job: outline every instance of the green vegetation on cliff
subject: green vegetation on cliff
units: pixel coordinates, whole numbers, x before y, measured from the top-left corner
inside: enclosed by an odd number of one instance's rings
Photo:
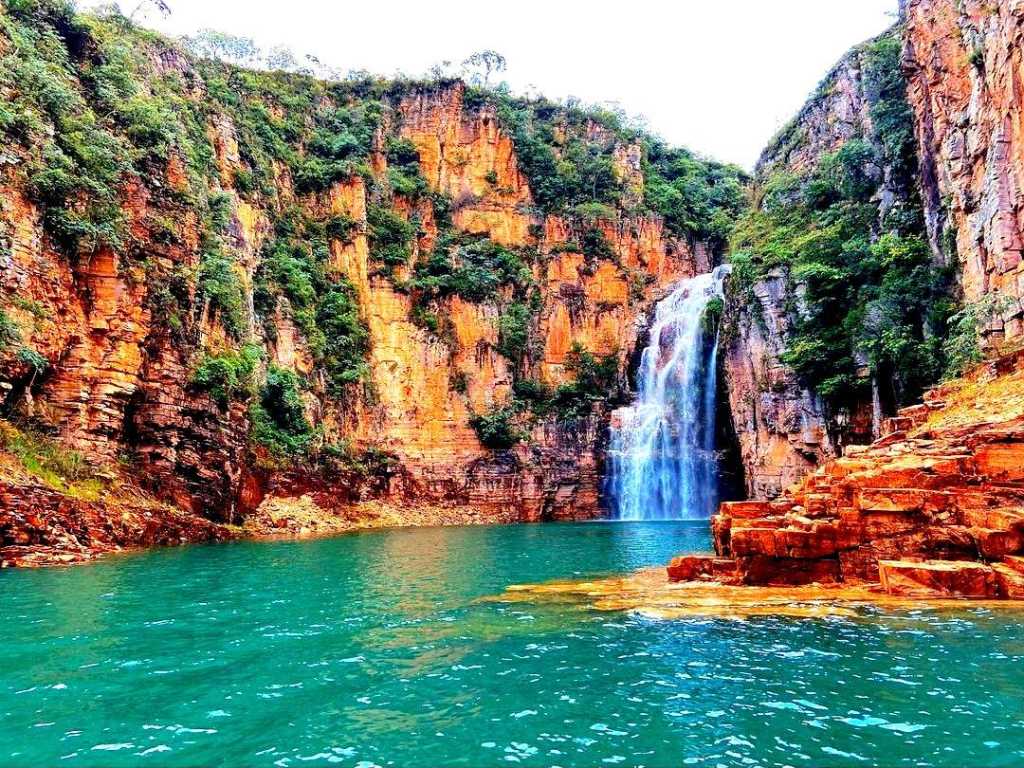
[[[734,286],[743,291],[772,270],[782,270],[790,284],[792,331],[783,360],[808,385],[840,407],[862,397],[871,377],[893,385],[884,396],[899,404],[911,402],[939,378],[946,364],[942,341],[951,308],[949,273],[935,266],[927,241],[915,177],[916,163],[912,119],[899,66],[900,45],[895,34],[869,43],[862,52],[864,87],[870,107],[873,134],[852,139],[801,176],[777,169],[756,184],[757,204],[740,218],[732,234]]]
[[[30,426],[18,425],[0,418],[0,450],[17,460],[21,470],[51,488],[79,500],[98,501],[111,486],[113,481],[111,474],[92,464],[79,452],[69,449],[59,441]]]
[[[273,366],[268,369],[265,380],[256,399],[251,405],[249,414],[252,425],[251,435],[254,441],[268,449],[273,457],[280,458],[293,457],[308,450],[315,435],[313,428],[306,416],[302,395],[303,387],[299,377],[294,371]]]
[[[192,385],[201,390],[209,393],[222,409],[227,409],[234,399],[246,399],[253,394],[258,365],[263,355],[262,348],[248,343],[238,351],[230,351],[219,354],[205,356],[196,367],[191,380]]]
[[[469,88],[465,98],[470,106],[494,105],[499,119],[512,135],[521,168],[528,178],[535,201],[543,212],[597,214],[598,219],[625,213],[653,213],[663,216],[671,233],[720,245],[727,237],[731,221],[744,207],[745,174],[738,167],[703,159],[684,149],[670,147],[617,112],[572,101],[562,104],[543,99],[528,99],[511,96],[506,91]],[[631,186],[636,182],[623,173],[620,153],[626,153],[631,146],[639,149],[637,170],[644,191],[639,196]]]
[[[575,424],[587,418],[598,403],[615,404],[621,394],[619,384],[619,362],[617,352],[598,357],[576,342],[566,356],[566,370],[573,378],[555,388],[537,380],[520,378],[515,381],[511,403],[492,409],[489,413],[473,415],[471,423],[482,443],[492,448],[508,448],[528,438],[529,428],[542,419],[553,416],[563,423]]]
[[[386,80],[362,75],[327,82],[298,72],[249,70],[216,57],[246,50],[245,41],[220,34],[192,44],[210,59],[136,26],[113,9],[78,14],[68,0],[10,0],[0,11],[0,132],[13,162],[4,164],[4,181],[38,208],[48,242],[73,269],[87,269],[98,252],[111,255],[117,279],[144,285],[147,354],[164,355],[188,375],[181,385],[187,396],[207,394],[228,419],[248,412],[252,441],[279,456],[300,456],[326,439],[318,430],[319,408],[334,414],[375,397],[367,363],[371,342],[361,292],[382,279],[411,298],[411,319],[451,346],[449,307],[453,299],[483,305],[495,324],[494,350],[509,360],[515,396],[497,417],[477,417],[485,444],[503,444],[522,434],[521,428],[503,430],[503,420],[581,419],[616,389],[616,356],[598,359],[581,347],[566,362],[572,381],[554,389],[532,379],[539,352],[546,250],[569,249],[584,255],[584,277],[604,262],[619,264],[619,253],[603,232],[627,215],[661,215],[670,236],[723,245],[727,222],[744,207],[742,171],[670,146],[608,109],[511,96],[505,88],[467,87],[446,78]],[[452,221],[465,200],[430,191],[415,143],[403,137],[402,100],[417,94],[442,96],[461,91],[470,119],[485,109],[509,135],[536,205],[520,207],[533,221],[524,245],[508,246],[458,229]],[[17,355],[19,385],[40,386],[28,377],[54,364],[23,342],[16,322],[0,306],[0,348],[6,368]],[[562,216],[570,243],[543,246],[544,216]],[[365,220],[339,198],[365,192]],[[369,259],[368,275],[351,267],[365,236]],[[643,297],[644,282],[632,279],[631,301]],[[490,182],[500,197],[499,174],[493,170]]]

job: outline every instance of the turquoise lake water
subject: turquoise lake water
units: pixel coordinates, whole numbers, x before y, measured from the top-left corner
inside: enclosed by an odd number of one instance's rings
[[[575,606],[477,602],[515,583],[626,571],[709,547],[706,525],[625,523],[409,530],[367,533],[311,542],[243,543],[154,551],[70,569],[0,573],[0,765],[147,766],[248,765],[544,766],[823,765],[943,766],[1024,764],[1024,615],[972,608],[896,613],[866,612],[859,618],[652,621],[623,614],[600,614]]]

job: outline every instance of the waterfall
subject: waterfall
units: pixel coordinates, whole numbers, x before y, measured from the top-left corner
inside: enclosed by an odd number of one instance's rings
[[[704,324],[705,311],[713,298],[721,299],[728,266],[719,266],[713,272],[684,281],[657,306],[648,347],[643,351],[637,376],[638,395],[634,403],[613,413],[609,454],[610,468],[607,489],[614,517],[624,520],[706,519],[716,511],[718,499],[718,479],[715,437],[718,339],[709,337]]]

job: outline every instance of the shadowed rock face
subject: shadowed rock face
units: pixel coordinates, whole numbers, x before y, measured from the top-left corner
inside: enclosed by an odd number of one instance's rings
[[[670,579],[681,581],[712,579],[727,583],[758,585],[880,582],[890,594],[1007,598],[1021,597],[1020,557],[1024,547],[1024,358],[1020,353],[977,369],[970,376],[929,392],[923,404],[902,410],[899,416],[886,422],[884,436],[869,447],[850,447],[843,458],[832,460],[776,501],[725,503],[712,523],[718,558],[680,558],[669,567]]]
[[[786,276],[778,270],[754,286],[755,306],[734,307],[736,329],[731,342],[726,344],[723,362],[731,412],[739,444],[749,498],[762,499],[774,498],[826,460],[835,456],[837,450],[828,428],[829,423],[823,402],[815,393],[800,384],[790,369],[780,361],[786,348],[791,319],[786,308],[789,300]]]
[[[1017,0],[995,3],[982,0],[901,0],[901,26],[889,34],[901,35],[908,104],[913,112],[919,167],[915,191],[893,187],[891,169],[873,169],[883,180],[878,202],[882,216],[895,199],[919,192],[935,263],[957,266],[963,299],[969,303],[992,297],[1000,312],[985,331],[991,343],[1024,335],[1024,275],[1021,264],[1024,236],[1024,95],[1021,85],[1024,42],[1024,5]],[[877,428],[870,402],[850,403],[843,424],[781,364],[794,305],[800,305],[799,287],[783,266],[754,286],[754,301],[741,300],[732,307],[737,329],[726,354],[726,375],[751,498],[772,498],[815,466],[841,453],[842,444],[865,442]],[[872,136],[871,96],[865,81],[864,47],[857,47],[837,64],[805,106],[764,152],[758,164],[757,178],[762,181],[777,173],[804,174],[852,139]]]
[[[965,299],[974,302],[989,294],[1007,299],[1002,317],[995,320],[990,330],[994,340],[1019,337],[1024,331],[1022,299],[1024,295],[1024,272],[1021,263],[1024,235],[1024,101],[1020,77],[1024,64],[1024,5],[1018,0],[900,0],[905,28],[904,65],[909,82],[908,97],[916,116],[916,129],[922,167],[923,196],[933,247],[940,258],[959,264]]]

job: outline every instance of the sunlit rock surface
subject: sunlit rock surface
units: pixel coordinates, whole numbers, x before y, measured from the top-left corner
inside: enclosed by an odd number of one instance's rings
[[[1005,598],[1020,596],[1020,555],[1024,548],[1024,354],[1017,353],[976,369],[968,376],[927,393],[924,404],[908,408],[886,423],[885,436],[869,446],[849,448],[846,456],[829,462],[776,501],[724,503],[712,523],[717,558],[682,557],[668,568],[671,578],[682,581],[713,579],[732,584],[880,583],[891,594]]]
[[[945,598],[955,596],[934,591],[888,593],[876,585],[820,584],[783,587],[762,586],[758,587],[732,585],[709,581],[672,582],[663,569],[647,569],[627,576],[592,580],[513,585],[505,593],[487,599],[508,602],[559,602],[576,603],[587,609],[612,612],[625,611],[656,619],[717,618],[743,619],[760,616],[785,616],[799,618],[817,618],[833,616],[854,617],[871,608],[896,609],[938,609],[955,602]],[[1024,611],[1024,603],[996,599],[996,594],[978,594],[978,603],[1004,610]]]

